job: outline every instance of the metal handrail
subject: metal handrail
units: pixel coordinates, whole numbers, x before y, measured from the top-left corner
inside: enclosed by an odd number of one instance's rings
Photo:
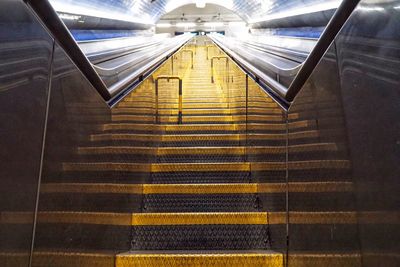
[[[149,72],[154,68],[168,59],[188,43],[191,39],[185,41],[163,53],[161,53],[144,65],[139,66],[136,70],[126,77],[108,88],[101,78],[96,70],[97,69],[101,70],[101,68],[94,66],[88,59],[80,48],[68,29],[59,17],[54,9],[48,0],[25,0],[28,5],[38,16],[63,49],[68,53],[68,55],[79,69],[108,104],[112,106],[117,98],[118,100],[121,95],[126,95],[126,92],[132,90],[132,85],[136,84],[144,80]]]
[[[143,81],[147,76],[146,74],[155,66],[160,65],[160,64],[165,62],[170,58],[171,58],[173,62],[173,56],[179,52],[190,40],[187,40],[186,42],[182,44],[178,47],[173,49],[171,49],[159,56],[155,58],[145,65],[122,80],[114,84],[108,89],[113,97],[123,90],[123,88],[128,88],[131,83],[136,79],[140,80],[138,81]]]
[[[312,52],[301,66],[296,76],[288,88],[286,87],[264,73],[256,67],[236,53],[227,47],[211,37],[211,39],[214,43],[217,46],[227,54],[249,74],[254,77],[257,82],[265,84],[268,87],[279,97],[281,101],[289,103],[293,101],[296,96],[312,73],[315,68],[334,40],[337,35],[358,4],[360,0],[344,0],[339,7],[328,24]]]
[[[228,57],[226,56],[215,56],[211,58],[211,81],[212,83],[216,82],[214,80],[214,60],[218,60],[225,59],[226,61],[226,67],[228,67],[229,61]]]
[[[194,39],[189,43],[191,49],[192,48],[194,47],[194,54],[197,55],[197,48],[198,44],[197,46],[197,41],[198,40]]]
[[[194,52],[191,50],[190,50],[185,49],[181,51],[182,54],[186,53],[190,53],[191,55],[191,69],[195,68],[194,67]]]
[[[211,59],[210,58],[209,51],[210,48],[215,48],[215,45],[208,45],[206,46],[207,52],[207,60]]]
[[[92,65],[77,44],[74,38],[68,29],[58,16],[56,12],[48,1],[32,0],[28,0],[27,3],[34,11],[40,18],[45,25],[51,33],[59,42],[58,42],[63,49],[68,52],[69,55],[72,60],[81,71],[104,99],[107,101],[111,99],[111,96],[105,84],[99,76]]]
[[[289,104],[284,100],[278,96],[276,92],[270,89],[269,90],[268,84],[264,82],[265,81],[258,78],[264,75],[273,82],[277,83],[277,84],[283,88],[284,88],[284,86],[276,82],[276,81],[262,73],[261,71],[256,70],[256,73],[260,76],[253,75],[252,72],[248,71],[246,67],[247,66],[244,66],[239,62],[229,53],[223,49],[218,45],[219,48],[232,60],[231,63],[236,66],[245,73],[247,77],[252,79],[255,83],[259,84],[271,98],[275,100],[275,101],[282,109],[287,110],[288,110]],[[249,63],[248,66],[250,68],[252,67]],[[233,54],[234,52],[230,50]]]
[[[162,80],[167,80],[168,83],[171,80],[178,80],[179,82],[179,86],[178,115],[178,124],[182,124],[183,120],[183,111],[182,113],[183,107],[183,95],[182,97],[183,91],[183,81],[181,77],[177,76],[160,76],[156,78],[155,83],[155,101],[156,121],[157,125],[159,122],[160,124],[158,107],[159,105],[159,81]]]
[[[344,25],[358,4],[360,0],[344,0],[338,8],[334,15],[328,24],[320,38],[317,44],[311,53],[303,64],[296,77],[291,84],[286,92],[285,99],[290,102],[293,101],[296,96],[309,78],[321,59],[329,48],[332,43],[337,35]]]
[[[286,87],[267,75],[247,61],[243,59],[236,53],[228,48],[227,48],[215,40],[215,44],[221,49],[228,55],[230,56],[232,60],[238,64],[243,70],[244,72],[248,73],[252,77],[259,83],[261,81],[267,86],[272,88],[274,92],[282,97],[286,93],[287,89]]]

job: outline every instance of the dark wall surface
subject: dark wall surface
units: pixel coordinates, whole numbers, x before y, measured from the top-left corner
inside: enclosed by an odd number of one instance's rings
[[[400,152],[400,122],[399,118],[400,110],[400,1],[389,1],[373,5],[363,0],[336,41],[338,64],[340,68],[341,86],[341,91],[352,163],[355,186],[357,209],[359,213],[359,232],[364,266],[376,266],[373,255],[377,254],[387,259],[399,252],[399,245],[400,233],[399,228],[400,218],[398,213],[400,200],[399,194]],[[368,212],[375,212],[379,213],[380,221],[372,223],[362,215]],[[391,264],[396,264],[394,258]]]
[[[0,1],[0,99],[1,103],[0,122],[0,222],[0,252],[18,251],[23,256],[20,258],[21,266],[28,265],[32,239],[32,233],[36,203],[36,196],[40,174],[42,148],[44,132],[49,84],[50,70],[53,46],[53,41],[30,12],[22,1],[12,0]],[[18,219],[23,217],[24,224],[18,223]],[[2,262],[3,257],[0,257],[0,266]]]
[[[334,193],[304,193],[297,197],[295,193],[289,193],[289,203],[290,211],[304,210],[323,211],[325,217],[333,216],[324,223],[317,222],[307,225],[298,225],[293,218],[290,222],[290,252],[295,255],[297,251],[312,251],[319,254],[340,253],[362,254],[357,265],[364,266],[397,266],[399,249],[399,172],[400,152],[399,148],[400,126],[400,41],[398,27],[400,23],[400,1],[371,2],[362,0],[359,5],[292,105],[288,116],[298,113],[317,122],[318,138],[310,143],[327,142],[337,145],[337,151],[317,154],[309,152],[306,156],[314,160],[325,161],[325,166],[311,172],[299,172],[289,168],[289,181],[306,181],[329,182],[336,188]],[[297,160],[295,154],[289,150],[289,162]],[[289,138],[289,143],[295,144],[295,140]],[[348,212],[344,216],[337,212]],[[329,164],[328,160],[337,161]]]
[[[0,116],[0,195],[0,266],[29,266],[31,251],[69,251],[80,252],[98,250],[126,251],[130,248],[131,232],[130,226],[120,227],[113,225],[90,225],[79,223],[79,218],[75,221],[73,213],[98,212],[134,212],[141,208],[141,194],[120,194],[116,197],[105,194],[92,195],[70,192],[56,193],[64,187],[63,183],[118,183],[118,181],[133,181],[138,184],[143,183],[147,177],[145,173],[112,176],[109,172],[99,176],[99,172],[66,171],[65,163],[91,163],[105,161],[132,162],[136,161],[122,155],[95,159],[82,156],[77,153],[79,146],[92,146],[90,138],[91,134],[102,134],[102,125],[111,121],[111,109],[61,48],[57,44],[23,1],[15,0],[0,1],[0,98],[2,102]],[[44,257],[40,257],[39,261],[33,257],[33,266],[54,266]],[[62,214],[70,214],[70,224],[62,223]],[[52,214],[55,223],[48,223],[48,216],[43,214]],[[141,158],[140,161],[146,162],[146,158]],[[36,215],[38,224],[34,225]]]

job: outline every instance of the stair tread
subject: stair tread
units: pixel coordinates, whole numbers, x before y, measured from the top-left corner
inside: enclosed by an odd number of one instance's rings
[[[243,194],[266,193],[282,193],[286,192],[286,183],[247,183],[203,184],[120,184],[98,183],[46,183],[42,185],[41,194],[50,193],[98,193],[131,194]],[[289,192],[348,192],[352,190],[353,182],[294,182],[288,184],[288,188]]]
[[[190,225],[263,225],[286,224],[286,212],[180,212],[146,213],[124,213],[102,212],[85,212],[47,211],[38,213],[38,222],[50,224],[81,224],[104,225],[127,226],[152,226],[161,225],[165,226]],[[341,224],[345,225],[370,224],[374,225],[385,224],[398,224],[399,212],[393,211],[382,212],[336,211],[319,211],[315,212],[305,211],[292,211],[288,214],[292,224]],[[32,219],[32,213],[28,212],[1,212],[0,224],[30,224]]]
[[[139,255],[187,255],[191,256],[202,255],[206,256],[221,255],[221,256],[226,255],[237,255],[235,256],[244,255],[280,255],[281,253],[271,250],[152,250],[154,251],[148,250],[145,251],[141,250],[134,251],[129,251],[122,253],[118,254],[118,256]]]
[[[286,146],[253,146],[249,147],[241,146],[206,146],[208,147],[200,146],[174,147],[146,147],[124,146],[96,146],[94,147],[78,147],[78,154],[116,154],[120,153],[124,154],[145,153],[161,155],[178,155],[205,154],[229,154],[240,155],[251,154],[274,153],[286,153]],[[321,143],[319,144],[305,144],[289,146],[291,153],[300,152],[321,151],[337,151],[339,147],[334,143]]]
[[[78,266],[87,267],[91,266],[112,267],[121,267],[127,265],[115,265],[115,258],[132,258],[143,257],[147,259],[146,265],[140,266],[163,266],[165,256],[172,256],[196,258],[210,257],[225,258],[231,257],[236,258],[244,256],[260,256],[269,258],[282,255],[281,253],[273,250],[135,250],[117,253],[108,251],[84,251],[58,250],[54,251],[40,250],[35,250],[33,260],[34,266],[42,266],[39,264],[46,264],[50,262],[64,266],[69,266],[74,267]],[[311,266],[344,266],[348,267],[361,266],[361,254],[357,251],[349,251],[345,252],[339,251],[294,251],[288,255],[293,264],[314,264]],[[0,252],[0,258],[12,259],[13,263],[6,266],[20,266],[25,263],[30,254],[25,251],[15,251],[11,252]],[[378,260],[381,264],[386,260],[393,263],[399,260],[400,255],[396,253],[376,252],[372,251],[362,253],[366,257]],[[153,262],[149,259],[159,259]],[[229,262],[224,261],[224,267]],[[255,266],[249,262],[249,267]],[[215,264],[209,266],[216,266]]]
[[[70,246],[79,241],[79,245],[102,249],[120,247],[114,252],[90,252],[84,253],[62,252],[57,262],[65,261],[75,266],[98,266],[99,262],[90,260],[105,256],[108,267],[137,266],[220,266],[241,267],[264,266],[284,267],[284,254],[268,248],[285,248],[287,219],[299,232],[312,230],[329,238],[353,231],[360,224],[395,223],[399,217],[397,212],[360,212],[335,196],[339,193],[345,200],[350,197],[354,186],[350,177],[351,164],[343,150],[343,144],[332,141],[326,128],[316,120],[314,115],[301,111],[287,115],[274,100],[251,80],[247,92],[245,79],[232,81],[232,86],[227,87],[217,74],[223,69],[217,66],[214,73],[210,73],[210,60],[205,61],[205,50],[197,53],[193,71],[188,65],[176,67],[172,73],[180,76],[183,80],[182,124],[178,124],[179,99],[177,81],[169,83],[163,81],[159,88],[157,113],[160,123],[155,123],[156,110],[154,80],[171,72],[169,65],[161,66],[134,91],[113,108],[108,118],[100,118],[101,108],[95,123],[86,129],[92,129],[88,137],[80,139],[72,154],[51,170],[49,178],[41,184],[41,208],[37,215],[37,222],[54,230],[48,238],[50,244]],[[33,215],[29,212],[0,212],[0,224],[30,225]],[[344,254],[327,251],[325,265],[329,266],[333,258],[343,266],[357,266],[358,254]],[[304,255],[306,262],[323,257],[316,253],[294,253],[289,256],[297,260]],[[287,170],[296,178],[296,182],[285,182]],[[232,65],[228,75],[236,76],[241,70]],[[107,228],[105,236],[89,236],[97,231]],[[77,110],[83,106],[70,105],[74,116],[80,116]],[[286,212],[287,193],[291,194],[290,212]],[[310,198],[318,199],[318,209],[311,205]],[[215,83],[211,83],[211,75],[215,76]],[[40,235],[36,243],[40,248]],[[286,162],[288,151],[291,156]]]
[[[191,163],[139,163],[103,162],[88,162],[84,163],[80,162],[76,163],[63,163],[63,171],[82,171],[86,170],[99,171],[130,171],[159,173],[160,172],[214,172],[227,171],[242,172],[270,170],[286,170],[287,164],[290,170],[300,170],[309,169],[328,168],[350,169],[350,160],[310,160],[308,161],[293,161],[286,164],[285,162],[213,162]]]

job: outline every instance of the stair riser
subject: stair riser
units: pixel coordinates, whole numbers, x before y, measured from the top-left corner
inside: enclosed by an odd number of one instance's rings
[[[170,154],[170,155],[157,155],[157,151],[149,155],[146,150],[144,154],[140,152],[135,153],[131,152],[126,154],[122,151],[119,153],[93,153],[85,155],[80,155],[76,157],[76,160],[82,162],[97,162],[108,161],[119,162],[127,160],[127,161],[141,163],[153,162],[160,163],[203,163],[212,162],[216,163],[221,162],[241,162],[245,161],[256,162],[267,160],[270,162],[279,162],[284,161],[286,157],[286,153],[283,150],[281,153],[259,154],[248,154],[240,153],[236,154],[234,153],[230,154],[226,153],[214,154],[211,151],[202,155],[185,154],[179,155]],[[343,153],[333,152],[322,152],[307,153],[294,153],[290,154],[290,159],[294,161],[297,160],[317,160],[321,158],[328,160],[333,160],[344,157]],[[234,146],[230,149],[234,150]]]
[[[134,237],[135,244],[134,248],[137,250],[239,250],[266,249],[267,245],[265,239],[267,231],[267,227],[262,225],[215,225],[209,226],[201,225],[199,226],[146,226],[134,227],[135,239]]]

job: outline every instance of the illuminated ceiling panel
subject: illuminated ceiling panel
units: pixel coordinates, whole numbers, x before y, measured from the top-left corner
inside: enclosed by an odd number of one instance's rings
[[[154,24],[165,14],[175,9],[188,4],[196,4],[197,0],[49,0],[58,12],[104,18],[146,24]],[[252,23],[277,18],[301,15],[313,12],[335,9],[341,2],[341,0],[202,0],[202,2],[219,5],[231,10],[237,14],[247,22]]]

